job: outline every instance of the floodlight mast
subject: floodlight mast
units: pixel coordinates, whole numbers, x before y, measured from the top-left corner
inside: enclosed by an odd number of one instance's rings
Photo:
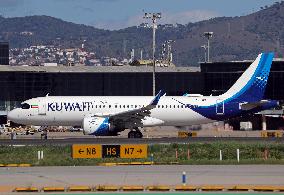
[[[156,82],[155,75],[155,36],[157,25],[157,19],[160,19],[161,17],[161,13],[145,13],[143,18],[146,19],[151,19],[152,21],[153,35],[152,52],[153,74],[153,96],[155,96],[156,92],[156,84],[155,80]]]
[[[207,54],[207,45],[203,45],[200,47],[204,49],[204,62],[208,62],[206,60],[207,56],[206,58]]]
[[[210,38],[212,38],[213,34],[213,32],[204,32],[204,36],[206,37],[208,41],[207,46],[207,62],[210,62]]]
[[[172,40],[168,40],[166,41],[167,45],[167,56],[168,66],[170,66],[172,61],[172,43],[176,41]]]

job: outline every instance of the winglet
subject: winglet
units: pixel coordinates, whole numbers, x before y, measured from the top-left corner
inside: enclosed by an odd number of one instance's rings
[[[151,102],[150,105],[155,105],[153,106],[157,105],[160,99],[160,97],[164,95],[166,93],[161,90],[159,92]]]

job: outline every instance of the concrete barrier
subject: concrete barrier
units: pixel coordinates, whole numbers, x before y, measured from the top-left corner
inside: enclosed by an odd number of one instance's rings
[[[237,186],[232,186],[227,188],[228,191],[247,191],[251,190],[252,187],[251,186],[241,185],[235,185]]]
[[[254,191],[263,192],[272,192],[276,190],[275,186],[255,186],[251,189]]]
[[[153,162],[144,162],[143,165],[153,165],[155,163]]]
[[[65,187],[44,187],[43,186],[42,191],[47,192],[64,192],[65,191]]]
[[[38,188],[34,187],[19,187],[15,188],[15,191],[18,192],[38,192],[39,191]]]
[[[121,189],[123,191],[144,191],[144,187],[142,186],[122,186]]]
[[[242,185],[238,185],[227,187],[222,186],[218,185],[205,185],[200,187],[188,185],[179,185],[172,187],[165,185],[156,185],[144,187],[139,185],[135,186],[122,186],[120,187],[112,185],[99,185],[94,188],[95,191],[108,192],[113,192],[121,190],[126,192],[137,191],[141,191],[141,192],[145,190],[150,191],[173,191],[171,190],[178,191],[200,191],[198,190],[205,191],[244,191],[267,192],[284,192],[284,186],[254,186]],[[18,192],[40,192],[38,191],[47,192],[63,192],[67,191],[72,192],[88,192],[92,191],[92,187],[86,186],[70,186],[69,188],[61,187],[47,187],[42,188],[41,190],[35,187],[16,187],[13,191]],[[9,189],[12,191],[11,187],[9,188],[5,188],[5,193]]]
[[[275,189],[276,190],[280,192],[284,192],[284,186],[276,186]]]
[[[72,192],[77,191],[91,191],[92,190],[91,187],[87,186],[72,186],[68,188],[68,191]]]
[[[130,162],[130,165],[143,165],[143,163],[141,162]]]
[[[99,163],[99,166],[122,166],[126,165],[124,166],[129,165],[153,165],[153,162],[119,162],[117,163]]]
[[[22,167],[31,167],[31,164],[20,164],[17,166]]]
[[[15,187],[13,186],[5,186],[1,185],[0,188],[0,194],[9,193],[15,190]]]
[[[99,166],[116,166],[118,164],[116,163],[99,163]]]
[[[224,186],[212,185],[204,185],[206,186],[202,186],[201,189],[203,191],[223,191],[225,189]]]
[[[148,186],[146,189],[150,191],[169,191],[170,189],[170,187],[165,185],[160,185],[156,186]]]
[[[6,167],[18,167],[18,164],[7,164]]]
[[[108,185],[98,185],[100,186],[96,186],[95,190],[96,188],[96,191],[117,191],[120,189],[116,186]]]
[[[182,185],[181,186],[177,186],[175,187],[175,191],[196,191],[198,188],[196,186]]]
[[[121,166],[122,165],[129,165],[129,163],[127,162],[119,162],[121,163],[118,163],[116,164]]]

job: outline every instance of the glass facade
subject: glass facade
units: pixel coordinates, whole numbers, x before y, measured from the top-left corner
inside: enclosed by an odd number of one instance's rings
[[[7,42],[0,42],[0,65],[9,65],[9,43]]]
[[[56,73],[43,72],[45,73],[35,72],[19,72],[0,72],[0,86],[2,93],[0,93],[0,100],[5,101],[21,101],[35,97],[44,96],[48,94],[54,96],[127,96],[135,96],[152,95],[152,72],[130,73],[70,73],[66,72]],[[201,93],[203,90],[204,82],[203,74],[199,72],[158,72],[156,75],[156,90],[159,91],[161,89],[165,91],[168,95],[181,95],[185,93]]]
[[[3,101],[21,101],[35,97],[44,96],[48,94],[55,96],[137,96],[152,95],[152,72],[40,72],[18,71],[2,71],[0,74],[0,86],[1,90],[0,97],[0,107],[7,107]],[[217,63],[201,64],[201,72],[156,72],[156,91],[163,90],[169,95],[182,95],[186,93],[209,95],[216,95],[221,94],[228,90],[240,76],[249,63],[240,69],[239,63],[230,62],[232,63]],[[284,62],[273,62],[272,69],[268,82],[265,98],[268,99],[284,100],[284,88],[282,85],[284,82]],[[17,106],[17,103],[12,104]]]
[[[217,95],[221,94],[228,90],[236,81],[251,63],[252,62],[223,62],[221,63],[218,62],[214,63],[201,63],[201,71],[204,75],[205,80],[204,83],[204,95],[211,95],[209,94]],[[284,81],[284,61],[273,61],[270,74],[268,81],[267,87],[265,93],[264,99],[270,99],[279,100],[284,103],[284,89],[283,85]]]

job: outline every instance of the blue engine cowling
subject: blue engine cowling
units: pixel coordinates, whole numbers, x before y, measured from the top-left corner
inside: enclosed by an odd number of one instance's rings
[[[115,127],[110,124],[109,119],[108,117],[86,117],[85,119],[84,117],[82,128],[83,126],[83,133],[86,135],[104,136],[108,136],[117,135],[117,131],[118,132]]]

